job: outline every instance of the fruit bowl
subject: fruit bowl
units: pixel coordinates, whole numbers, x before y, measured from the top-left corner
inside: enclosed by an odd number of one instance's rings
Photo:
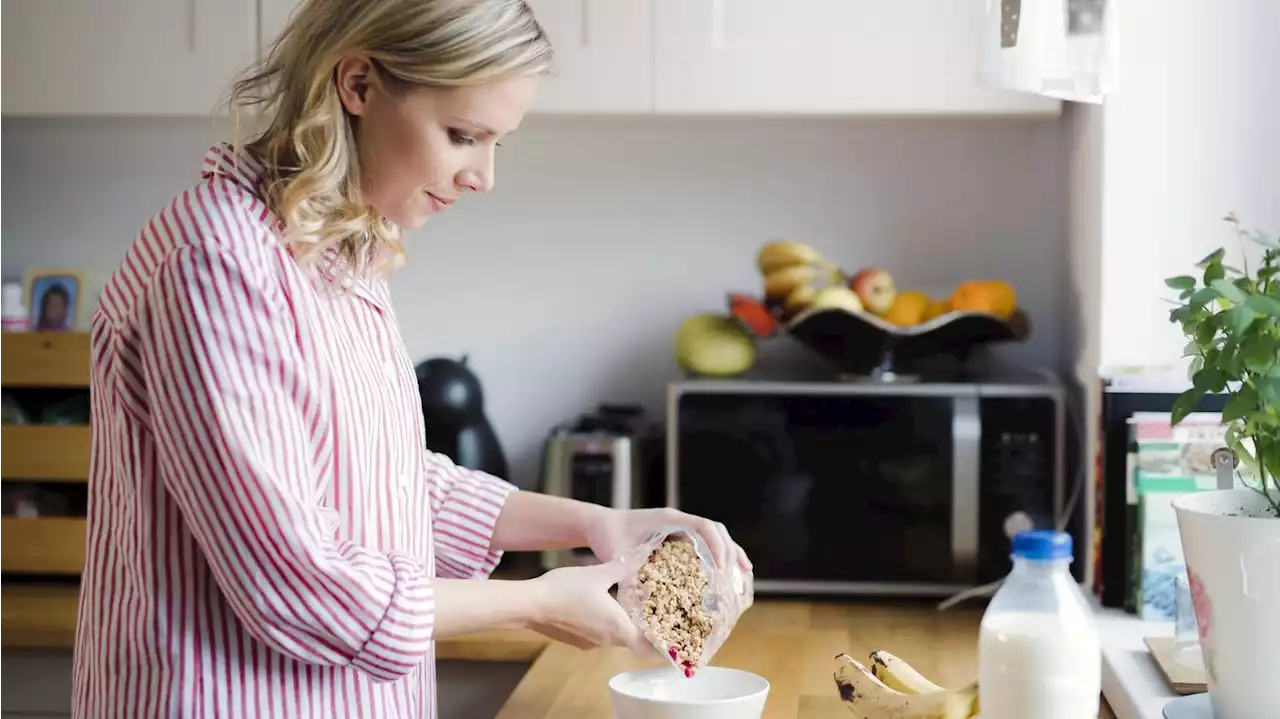
[[[842,373],[864,376],[876,376],[888,373],[909,374],[918,362],[948,353],[962,360],[977,347],[993,343],[1025,340],[1030,335],[1030,324],[1026,314],[1018,307],[1007,320],[993,314],[967,311],[953,311],[919,324],[907,327],[896,326],[870,313],[857,313],[837,308],[817,308],[800,312],[784,324],[785,331],[803,344],[838,365]]]

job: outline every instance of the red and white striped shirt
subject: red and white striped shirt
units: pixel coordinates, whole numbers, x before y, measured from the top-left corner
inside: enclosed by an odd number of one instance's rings
[[[333,275],[319,268],[301,270],[278,239],[278,222],[252,189],[262,166],[221,144],[206,155],[202,182],[179,195],[142,230],[103,292],[92,321],[92,455],[87,549],[74,658],[73,716],[83,719],[169,717],[358,717],[417,719],[435,714],[432,577],[484,578],[502,555],[489,549],[494,525],[512,484],[461,467],[425,449],[423,419],[414,370],[403,345],[385,281],[359,280],[334,293]]]

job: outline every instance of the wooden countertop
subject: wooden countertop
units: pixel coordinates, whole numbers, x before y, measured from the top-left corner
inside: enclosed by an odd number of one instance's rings
[[[874,604],[851,601],[818,601],[760,599],[742,618],[729,639],[711,663],[755,672],[769,680],[771,688],[764,714],[765,719],[821,719],[850,716],[837,697],[831,675],[834,657],[842,651],[862,660],[873,650],[886,649],[903,658],[940,685],[960,687],[977,677],[977,637],[981,608],[957,608],[938,613],[930,603]],[[490,632],[438,644],[437,658],[521,661],[534,662],[496,719],[541,719],[545,717],[612,718],[607,680],[618,672],[650,666],[625,649],[581,651],[526,631]],[[1100,719],[1115,719],[1104,701]]]

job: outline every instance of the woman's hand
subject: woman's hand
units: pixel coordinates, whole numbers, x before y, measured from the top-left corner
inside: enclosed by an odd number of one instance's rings
[[[627,570],[620,561],[612,561],[593,566],[556,568],[530,581],[537,590],[536,609],[530,628],[552,639],[583,649],[614,646],[625,647],[647,658],[662,659],[661,655],[646,640],[641,630],[633,624],[619,603],[609,594],[609,590],[623,578]]]
[[[724,524],[669,508],[654,508],[634,510],[610,510],[600,515],[585,531],[589,547],[600,561],[608,562],[649,539],[653,533],[666,526],[677,525],[688,527],[695,531],[707,544],[718,568],[725,569],[735,562],[744,571],[749,571],[752,566],[743,549],[733,541]]]

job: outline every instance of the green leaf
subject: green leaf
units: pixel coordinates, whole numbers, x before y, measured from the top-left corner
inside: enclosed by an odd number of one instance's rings
[[[1248,300],[1249,296],[1234,283],[1223,278],[1219,278],[1206,282],[1219,292],[1224,297],[1236,305],[1244,304]]]
[[[1258,408],[1258,393],[1250,385],[1244,385],[1227,400],[1222,411],[1222,421],[1230,421],[1244,418]]]
[[[1198,311],[1202,309],[1210,302],[1218,297],[1219,293],[1215,289],[1208,287],[1197,290],[1187,298],[1187,306],[1194,311]]]
[[[1192,389],[1184,392],[1176,399],[1172,406],[1171,415],[1172,425],[1176,426],[1199,405],[1206,393],[1198,389]]]
[[[1280,377],[1267,376],[1255,378],[1254,381],[1257,387],[1257,391],[1262,401],[1268,405],[1275,406],[1280,406]]]
[[[1248,307],[1260,314],[1272,317],[1280,317],[1280,299],[1265,295],[1253,295],[1248,298],[1246,302]]]
[[[1280,340],[1270,335],[1263,333],[1252,333],[1242,339],[1240,350],[1240,355],[1246,369],[1252,373],[1265,375],[1277,361],[1277,356],[1280,351]]]
[[[1220,263],[1225,256],[1225,248],[1220,248],[1215,251],[1198,262],[1196,266],[1202,268],[1215,263]]]
[[[1188,378],[1189,380],[1204,367],[1204,357],[1198,354],[1193,357],[1189,365],[1188,372]]]
[[[1254,242],[1264,247],[1276,249],[1280,249],[1280,241],[1270,238],[1261,232],[1260,231],[1256,231],[1249,236]]]
[[[1205,364],[1207,365],[1192,377],[1192,381],[1194,388],[1204,390],[1208,392],[1220,392],[1225,388],[1226,376],[1222,369],[1216,366]]]
[[[1169,288],[1179,290],[1194,290],[1197,283],[1194,277],[1185,275],[1165,279],[1165,283]]]
[[[1204,284],[1208,286],[1214,282],[1225,278],[1225,271],[1220,262],[1214,262],[1205,266],[1203,277]]]
[[[1226,321],[1226,327],[1230,334],[1237,336],[1244,335],[1248,331],[1250,326],[1258,317],[1257,313],[1247,305],[1240,305],[1229,310],[1225,313]]]
[[[1195,341],[1199,346],[1203,348],[1212,344],[1217,331],[1217,322],[1206,320],[1195,329],[1194,336]]]

